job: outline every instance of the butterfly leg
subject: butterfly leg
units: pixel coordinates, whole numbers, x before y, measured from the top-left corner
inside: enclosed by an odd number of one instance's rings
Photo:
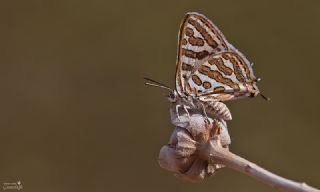
[[[203,103],[201,103],[202,107],[203,114],[205,115],[205,122],[208,126],[210,123],[209,118],[208,118],[205,107]]]
[[[186,105],[183,105],[183,107],[185,111],[186,112],[189,119],[190,119],[190,114],[188,110],[189,108],[190,110],[190,107]]]
[[[183,105],[176,105],[170,109],[171,119],[172,124],[174,124],[176,126],[180,127],[185,128],[189,126],[190,120],[185,117],[185,115],[180,116],[179,109],[181,107],[185,108],[184,107]]]
[[[181,105],[176,105],[175,108],[176,114],[179,121],[182,121],[180,117],[179,111],[179,107],[180,109]]]
[[[186,113],[188,117],[189,118],[190,118],[190,114],[188,110],[189,108],[190,110],[190,107],[186,105],[176,105],[176,107],[175,108],[178,119],[181,120],[180,118],[181,118],[179,114],[179,108],[182,107]]]

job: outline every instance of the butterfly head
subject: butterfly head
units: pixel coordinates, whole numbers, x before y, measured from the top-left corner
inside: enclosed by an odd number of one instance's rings
[[[177,100],[178,96],[179,96],[177,91],[175,90],[171,90],[167,98],[168,98],[169,101],[173,103],[177,102]]]

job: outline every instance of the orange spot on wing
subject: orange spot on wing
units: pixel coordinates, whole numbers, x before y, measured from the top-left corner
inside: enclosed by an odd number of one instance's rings
[[[200,86],[202,85],[202,82],[200,78],[196,75],[192,75],[192,77],[191,77],[193,82],[197,85]]]
[[[206,82],[203,82],[202,86],[206,89],[210,89],[212,86],[210,82],[204,81]]]

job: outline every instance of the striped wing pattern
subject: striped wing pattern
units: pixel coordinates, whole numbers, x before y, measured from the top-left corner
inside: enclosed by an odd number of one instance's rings
[[[248,60],[226,40],[224,36],[212,22],[204,16],[198,13],[187,13],[181,25],[179,34],[176,79],[176,89],[180,95],[187,95],[196,96],[205,101],[209,100],[222,101],[230,100],[242,96],[249,96],[253,93],[258,91],[256,84],[256,79],[253,73],[252,67]]]

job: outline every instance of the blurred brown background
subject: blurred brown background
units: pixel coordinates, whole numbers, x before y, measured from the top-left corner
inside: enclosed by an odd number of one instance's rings
[[[272,189],[241,174],[228,169],[221,170],[214,176],[199,184],[189,183],[178,179],[158,166],[157,158],[160,147],[167,143],[173,127],[169,120],[168,103],[164,96],[164,90],[144,87],[142,77],[147,76],[174,87],[175,64],[177,35],[180,22],[187,11],[200,11],[218,25],[230,42],[243,52],[254,65],[255,74],[263,79],[258,86],[272,100],[267,102],[260,98],[239,100],[227,103],[232,112],[234,120],[228,123],[232,139],[232,151],[280,175],[320,187],[320,163],[319,144],[320,128],[318,123],[320,70],[319,56],[320,36],[320,1],[313,0],[299,1],[212,0],[188,1],[177,0],[173,1],[103,1],[99,0],[85,1],[68,0],[56,1],[2,0],[0,4],[0,131],[0,183],[21,181],[25,191],[69,192],[74,191],[198,191],[273,191]]]

